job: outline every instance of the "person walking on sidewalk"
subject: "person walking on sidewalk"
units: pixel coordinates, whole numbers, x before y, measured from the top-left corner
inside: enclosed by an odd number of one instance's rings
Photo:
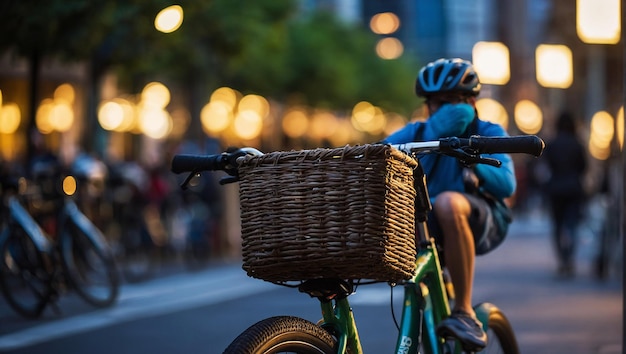
[[[475,255],[488,253],[501,243],[505,236],[510,222],[503,199],[511,196],[517,187],[512,159],[508,154],[495,154],[491,156],[503,162],[500,168],[482,164],[467,168],[453,158],[436,154],[421,157],[420,162],[429,181],[428,190],[433,209],[428,221],[431,232],[439,244],[443,246],[442,259],[448,270],[456,294],[451,316],[443,320],[437,331],[440,336],[454,335],[479,347],[486,346],[487,337],[472,307],[472,290]],[[507,136],[506,131],[499,125],[479,119],[475,104],[481,85],[472,64],[468,61],[457,58],[437,60],[428,64],[420,70],[415,84],[416,94],[424,99],[430,117],[424,122],[413,122],[386,138],[383,142],[395,144],[417,141],[434,140],[445,137],[467,137],[471,135],[492,136]]]
[[[546,144],[544,153],[545,159],[550,171],[550,176],[545,186],[545,191],[549,199],[552,225],[553,225],[552,236],[558,263],[557,274],[564,277],[571,277],[575,275],[575,255],[577,243],[577,230],[582,214],[586,199],[582,181],[587,168],[587,159],[585,149],[578,136],[576,123],[571,113],[563,111],[559,116],[556,123],[556,136]]]

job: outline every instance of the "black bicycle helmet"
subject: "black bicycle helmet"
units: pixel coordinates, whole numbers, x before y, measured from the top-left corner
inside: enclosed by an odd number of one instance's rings
[[[422,68],[419,72],[416,80],[415,89],[417,95],[426,97],[433,94],[440,93],[459,93],[474,96],[479,94],[481,86],[479,79],[472,65],[469,61],[458,58],[446,59],[442,58],[428,64]]]

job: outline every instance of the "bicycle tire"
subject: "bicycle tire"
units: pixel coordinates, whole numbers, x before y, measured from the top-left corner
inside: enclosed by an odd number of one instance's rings
[[[226,354],[240,354],[261,353],[265,354],[282,353],[317,354],[327,354],[336,353],[337,347],[336,341],[332,335],[322,328],[309,321],[301,318],[290,316],[276,316],[258,322],[247,329],[238,336],[227,348],[224,352]]]
[[[52,295],[51,276],[47,269],[44,255],[38,250],[33,241],[22,227],[17,224],[4,230],[0,247],[0,288],[9,306],[16,312],[24,317],[34,319],[41,316]]]
[[[510,323],[502,311],[492,304],[484,303],[477,307],[477,312],[483,312],[487,314],[487,334],[488,336],[487,347],[479,353],[492,353],[515,354],[519,354],[519,349],[516,337],[512,327]]]
[[[87,302],[96,307],[108,307],[116,301],[119,294],[119,276],[112,255],[98,245],[91,236],[69,221],[61,234],[60,242],[61,254],[61,262],[69,285]]]

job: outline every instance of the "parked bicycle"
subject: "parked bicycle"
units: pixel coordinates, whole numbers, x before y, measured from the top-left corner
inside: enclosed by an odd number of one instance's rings
[[[66,175],[60,187],[58,178],[50,178],[49,183],[40,186],[54,186],[45,199],[30,200],[40,206],[47,204],[48,212],[44,214],[50,227],[49,233],[44,231],[21,203],[19,191],[27,191],[25,178],[20,179],[20,183],[2,183],[3,208],[2,229],[0,233],[0,288],[9,305],[18,313],[29,318],[38,318],[49,304],[58,312],[57,298],[68,290],[73,290],[89,303],[97,307],[105,307],[114,303],[119,293],[119,281],[112,254],[103,235],[87,217],[81,212],[71,197],[76,188],[76,178]]]
[[[472,347],[456,338],[441,338],[436,333],[437,325],[450,314],[450,303],[453,299],[453,290],[450,283],[446,281],[434,239],[430,237],[426,219],[431,207],[426,187],[426,179],[418,162],[420,154],[437,153],[455,157],[465,164],[486,163],[499,167],[500,161],[480,155],[492,153],[526,153],[539,157],[545,144],[536,135],[494,138],[474,136],[468,139],[452,138],[390,146],[381,144],[297,152],[263,154],[254,148],[244,148],[218,155],[175,155],[171,169],[175,173],[191,172],[182,187],[201,171],[226,171],[229,175],[222,183],[240,181],[243,267],[250,276],[282,285],[295,287],[320,301],[322,318],[317,324],[301,318],[290,316],[271,317],[249,327],[226,348],[225,353],[363,353],[358,330],[348,298],[357,286],[381,281],[404,286],[404,298],[395,353],[472,353],[481,349]],[[483,352],[518,353],[518,345],[510,323],[500,309],[488,302],[474,306],[477,315],[488,335],[488,346]]]

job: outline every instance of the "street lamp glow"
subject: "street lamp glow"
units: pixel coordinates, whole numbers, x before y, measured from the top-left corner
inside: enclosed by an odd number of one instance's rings
[[[573,81],[573,75],[572,52],[566,45],[554,45],[542,44],[537,47],[535,55],[536,57],[536,77],[539,84],[544,87],[556,88],[560,88],[564,89],[570,87]]]
[[[621,9],[620,0],[576,0],[576,27],[578,36],[583,42],[593,44],[615,44],[619,42],[621,33]]]
[[[183,19],[183,10],[181,6],[177,5],[172,5],[160,11],[155,18],[154,24],[156,29],[161,32],[166,33],[170,33],[175,31],[182,25]]]
[[[502,85],[506,84],[510,78],[510,57],[508,47],[502,43],[498,42],[477,42],[472,49],[472,61],[480,79],[481,83],[487,84]]]

